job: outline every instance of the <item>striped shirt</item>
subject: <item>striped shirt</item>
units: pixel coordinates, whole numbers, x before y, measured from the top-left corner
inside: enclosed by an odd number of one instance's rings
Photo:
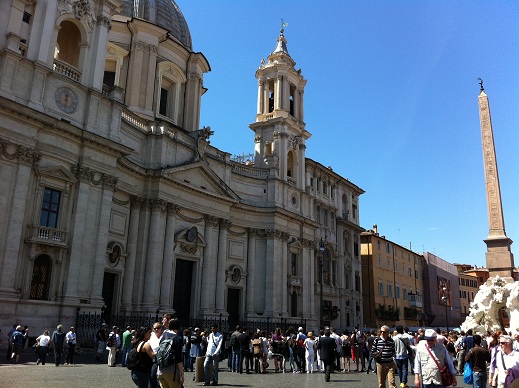
[[[382,337],[376,337],[373,342],[373,345],[371,349],[371,356],[374,357],[375,353],[381,351],[381,357],[376,361],[379,363],[388,363],[393,361],[396,354],[395,349],[395,344],[392,338],[388,337],[385,341]]]

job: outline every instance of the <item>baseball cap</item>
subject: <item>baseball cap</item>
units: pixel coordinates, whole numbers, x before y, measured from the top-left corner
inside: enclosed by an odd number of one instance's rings
[[[436,339],[437,335],[437,333],[432,329],[427,329],[425,332],[424,336],[426,340],[432,340]]]

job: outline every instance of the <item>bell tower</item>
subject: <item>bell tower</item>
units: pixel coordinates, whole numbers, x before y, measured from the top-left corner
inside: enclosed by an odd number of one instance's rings
[[[486,94],[483,87],[483,82],[480,78],[480,93],[478,98],[482,141],[483,157],[485,173],[486,190],[488,211],[489,233],[488,237],[484,240],[487,246],[486,259],[486,263],[491,277],[498,275],[501,277],[513,277],[514,259],[511,249],[512,240],[506,236],[503,211],[502,206],[498,171],[493,132],[488,96]]]
[[[305,130],[303,102],[304,88],[307,82],[301,74],[301,70],[295,70],[295,62],[288,53],[287,44],[283,27],[278,35],[276,49],[267,57],[267,64],[263,59],[256,73],[256,77],[258,81],[258,96],[256,120],[250,127],[255,133],[255,167],[268,168],[281,180],[285,181],[303,190],[305,186],[305,158],[306,140],[312,135]]]

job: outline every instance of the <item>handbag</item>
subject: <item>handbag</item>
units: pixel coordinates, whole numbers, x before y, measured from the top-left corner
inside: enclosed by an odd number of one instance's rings
[[[439,370],[441,377],[441,382],[443,386],[447,387],[453,385],[454,379],[454,377],[450,371],[447,365],[440,367],[439,361],[435,358],[430,350],[429,346],[425,346],[432,358],[435,362]],[[449,357],[448,353],[445,357]]]
[[[473,370],[472,363],[473,362],[469,361],[465,363],[464,370],[463,379],[466,384],[473,384]]]

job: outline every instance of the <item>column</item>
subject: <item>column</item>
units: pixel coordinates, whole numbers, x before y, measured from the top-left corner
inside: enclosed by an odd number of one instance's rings
[[[281,250],[282,270],[281,283],[282,299],[281,312],[283,316],[288,316],[288,287],[287,283],[288,279],[288,248],[287,243],[290,236],[288,233],[283,233],[281,245]]]
[[[274,286],[274,273],[276,269],[275,266],[275,246],[274,242],[275,238],[273,229],[266,230],[267,238],[268,236],[267,243],[266,254],[265,256],[267,260],[266,264],[266,268],[265,297],[265,306],[264,315],[272,317],[274,316],[274,311],[273,300],[277,297],[275,293]],[[270,257],[273,262],[269,262]]]
[[[246,293],[245,316],[250,316],[254,314],[255,310],[255,300],[254,296],[256,292],[255,287],[256,256],[255,252],[256,248],[256,229],[250,228],[249,227],[248,234],[247,269],[246,267],[247,274]]]
[[[21,245],[13,242],[20,242],[26,227],[24,219],[26,213],[30,209],[26,207],[31,177],[31,167],[24,164],[19,164],[12,167],[16,170],[14,181],[11,185],[12,195],[12,205],[8,207],[9,215],[2,215],[7,218],[7,223],[9,226],[6,231],[6,235],[1,238],[5,239],[1,245],[5,247],[5,254],[0,261],[2,270],[0,272],[0,291],[3,289],[9,293],[14,293],[17,266],[20,262],[21,257],[20,252]],[[1,183],[9,188],[9,183],[3,182]]]
[[[97,219],[97,235],[95,239],[95,249],[93,249],[94,257],[92,258],[95,263],[92,273],[91,303],[103,303],[102,291],[104,274],[107,257],[108,233],[111,213],[112,199],[115,186],[110,187],[110,184],[104,184],[101,190],[100,201]]]
[[[263,83],[265,83],[261,80],[258,80],[258,93],[257,100],[258,98],[257,105],[257,114],[260,115],[263,113],[264,100],[262,96],[264,88]]]
[[[222,219],[220,221],[220,226],[218,242],[218,252],[216,292],[216,312],[225,312],[225,301],[226,279],[227,251],[227,236],[228,234],[227,229],[230,224],[228,220]]]
[[[85,233],[85,226],[87,222],[87,209],[90,204],[89,195],[90,197],[90,187],[88,183],[84,182],[80,178],[79,185],[77,196],[75,200],[76,204],[74,211],[74,216],[71,218],[70,229],[74,231],[70,237],[70,248],[68,257],[69,259],[68,268],[64,277],[65,284],[65,288],[62,295],[66,297],[77,298],[78,293],[79,277],[81,271],[81,263],[83,260],[83,241]]]
[[[144,292],[145,274],[147,262],[147,251],[150,228],[151,202],[149,198],[144,198],[140,209],[138,233],[136,260],[136,270],[134,276],[134,283],[132,291],[132,301],[134,306],[140,311]]]
[[[162,267],[161,263],[164,251],[164,241],[165,235],[164,230],[166,207],[166,201],[159,199],[152,200],[152,210],[150,228],[149,242],[147,248],[147,255],[148,261],[146,267],[146,275],[144,284],[143,307],[157,307],[159,300],[159,295],[161,275],[160,270]]]
[[[174,280],[172,277],[173,271],[174,254],[175,238],[175,228],[176,214],[179,210],[179,206],[172,203],[167,203],[167,215],[164,248],[160,295],[160,309],[164,310],[172,307],[171,291]]]
[[[300,120],[300,116],[299,118],[300,112],[300,90],[296,88],[293,98],[294,98],[293,107],[294,105],[294,116],[296,120]]]
[[[86,69],[89,69],[88,79],[86,80],[87,84],[92,86],[96,90],[101,91],[103,84],[104,67],[105,65],[104,61],[98,59],[106,57],[106,51],[108,39],[108,33],[111,26],[110,20],[112,15],[110,15],[110,10],[107,6],[102,14],[97,15],[97,21],[92,34],[90,53]],[[92,27],[95,22],[91,21]]]
[[[280,74],[276,77],[275,88],[275,96],[274,94],[275,99],[275,103],[274,110],[278,110],[283,109],[283,78]]]
[[[200,314],[214,313],[215,307],[214,291],[216,287],[216,270],[217,266],[214,259],[216,256],[217,251],[216,246],[217,241],[215,237],[215,229],[218,225],[218,218],[216,217],[207,215],[205,218],[205,224],[204,237],[206,241],[206,246],[204,250],[204,254],[201,265],[202,270],[201,277],[201,283],[200,287],[201,291]]]
[[[263,113],[266,114],[268,113],[269,109],[269,82],[267,81],[265,81],[263,85],[264,86],[263,99]]]
[[[138,235],[139,218],[140,208],[142,203],[142,199],[138,197],[132,197],[131,202],[130,222],[129,227],[127,243],[127,256],[125,262],[123,282],[122,307],[123,311],[130,311],[132,307],[132,291],[134,284],[134,279],[136,259]]]

